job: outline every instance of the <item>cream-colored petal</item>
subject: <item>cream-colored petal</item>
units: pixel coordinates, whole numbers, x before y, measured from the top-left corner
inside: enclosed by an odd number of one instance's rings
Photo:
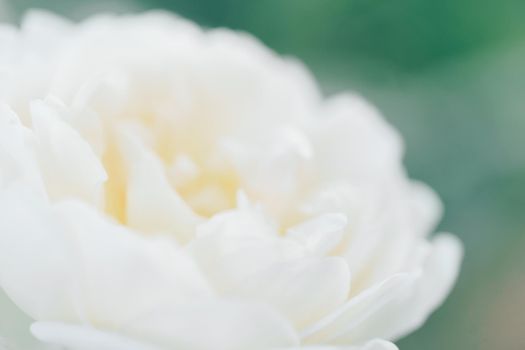
[[[122,133],[121,146],[125,161],[127,172],[126,186],[127,190],[126,195],[127,223],[133,228],[143,232],[152,233],[172,233],[182,243],[188,242],[194,236],[196,225],[203,220],[196,215],[171,186],[167,179],[159,159],[130,134]]]

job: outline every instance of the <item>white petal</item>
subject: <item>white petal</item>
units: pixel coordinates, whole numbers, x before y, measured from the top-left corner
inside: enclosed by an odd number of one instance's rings
[[[121,145],[128,173],[127,186],[127,221],[131,227],[144,232],[155,233],[173,233],[180,242],[186,242],[193,237],[196,226],[201,220],[183,200],[170,185],[159,160],[153,153],[149,152],[136,140],[129,134],[123,134]]]
[[[16,185],[0,192],[0,283],[12,300],[27,313],[35,319],[62,320],[72,320],[76,314],[74,307],[74,292],[75,286],[71,277],[75,275],[75,268],[74,245],[73,240],[64,229],[40,196],[32,192],[29,188]]]
[[[214,286],[217,291],[223,292],[242,284],[244,279],[256,272],[265,270],[276,263],[287,261],[304,256],[305,250],[303,246],[291,240],[286,240],[279,236],[270,223],[258,212],[251,209],[235,210],[217,215],[208,222],[199,226],[197,237],[190,245],[190,249],[197,262]]]
[[[344,261],[336,258],[324,259],[302,260],[305,255],[314,256],[318,254],[314,246],[320,242],[299,243],[300,232],[305,233],[305,227],[297,228],[294,238],[286,239],[280,237],[259,211],[249,208],[244,208],[217,215],[207,223],[200,226],[197,239],[191,244],[191,249],[200,266],[213,283],[217,290],[231,296],[237,296],[269,302],[291,318],[298,325],[303,326],[327,313],[345,300],[348,294],[350,277],[347,265]],[[327,215],[324,222],[326,226],[320,225],[323,219],[309,225],[317,230],[316,234],[335,231],[344,225],[344,217]]]
[[[272,305],[291,320],[298,329],[302,328],[314,322],[339,306],[347,299],[350,286],[350,274],[347,263],[341,258],[334,257],[332,258],[324,258],[302,259],[292,262],[276,264],[265,270],[255,274],[244,280],[239,288],[230,291],[229,295],[246,298],[250,300],[258,300]]]
[[[372,340],[363,345],[359,346],[321,346],[323,345],[315,346],[307,346],[288,348],[277,348],[271,350],[398,350],[397,346],[390,342],[382,340]]]
[[[78,271],[82,290],[78,292],[83,298],[83,311],[87,321],[92,321],[109,326],[117,327],[140,314],[156,308],[160,305],[171,305],[209,297],[211,292],[207,283],[191,258],[170,239],[163,237],[149,238],[141,236],[108,220],[95,211],[79,202],[65,202],[57,206],[56,211],[63,220],[65,226],[76,241],[76,253],[79,258],[82,269]]]
[[[303,332],[302,339],[308,344],[322,343],[339,344],[359,343],[375,337],[381,337],[381,334],[374,334],[377,330],[374,323],[381,322],[387,317],[387,322],[397,322],[397,320],[388,318],[388,313],[389,309],[396,306],[401,302],[406,300],[412,289],[416,276],[408,274],[400,274],[390,278],[382,283],[365,291],[353,298],[345,305],[330,315],[321,320],[310,328]]]
[[[31,104],[31,111],[33,127],[39,143],[37,147],[41,169],[42,169],[48,193],[55,199],[67,197],[73,197],[80,198],[94,204],[101,204],[103,184],[108,177],[100,161],[96,156],[88,143],[84,141],[79,133],[61,119],[59,111],[46,102],[36,101]]]
[[[214,235],[221,234],[227,237],[241,237],[245,236],[252,237],[278,237],[277,227],[274,222],[257,207],[252,205],[242,193],[238,197],[239,204],[242,208],[222,212],[213,216],[212,218],[197,227],[197,237],[204,237]]]
[[[312,156],[311,146],[309,140],[300,129],[291,127],[279,129],[268,135],[251,136],[252,140],[244,140],[238,143],[226,141],[225,146],[245,185],[253,191],[258,192],[270,191],[274,194],[290,192],[301,183],[301,171],[305,170],[306,164]]]
[[[392,315],[393,318],[398,320],[393,328],[384,336],[390,339],[398,339],[420,327],[424,323],[431,312],[441,305],[446,297],[450,292],[458,276],[462,258],[463,250],[461,242],[454,236],[446,234],[442,234],[433,239],[431,249],[422,267],[423,272],[417,282],[411,297],[407,304],[399,308],[397,315]]]
[[[198,350],[214,349],[219,350],[263,350],[274,347],[282,347],[298,345],[298,338],[289,322],[267,306],[248,303],[221,301],[213,301],[194,304],[189,303],[173,308],[162,306],[157,312],[144,315],[134,323],[126,327],[127,331],[142,338],[171,349]]]
[[[162,350],[161,348],[148,344],[142,343],[120,335],[109,332],[104,332],[91,327],[70,324],[46,322],[36,322],[31,327],[31,331],[34,336],[43,342],[55,345],[59,345],[71,350]]]
[[[343,236],[343,232],[346,227],[348,221],[345,215],[337,213],[330,213],[328,214],[324,214],[301,223],[289,229],[286,234],[287,238],[293,239],[304,245],[309,251],[316,255],[323,256],[328,253],[337,246]]]
[[[400,170],[402,151],[402,145],[401,138],[393,128],[385,122],[376,110],[359,96],[351,95],[342,95],[327,101],[322,111],[323,115],[312,127],[311,136],[314,143],[314,151],[321,177],[326,180],[350,180],[365,182],[376,179],[387,178],[393,174],[397,175]]]
[[[434,230],[436,225],[441,217],[443,212],[443,207],[438,196],[431,188],[424,184],[419,182],[413,181],[408,186],[408,196],[411,204],[410,211],[411,209],[410,215],[412,220],[413,230],[424,237],[429,234]]]
[[[290,208],[290,202],[306,184],[311,176],[311,166],[312,152],[310,142],[306,135],[298,128],[283,127],[267,135],[263,134],[253,135],[248,134],[249,140],[234,141],[230,140],[224,143],[225,152],[230,162],[234,165],[239,176],[242,188],[252,197],[263,204],[266,210],[276,214]]]
[[[171,241],[162,238],[150,239],[139,236],[123,227],[109,221],[94,210],[79,202],[63,202],[51,209],[21,187],[0,194],[0,205],[2,216],[0,223],[0,282],[12,299],[26,312],[38,320],[83,321],[114,327],[160,305],[169,305],[209,296],[211,292],[206,282],[191,259]]]
[[[360,347],[356,347],[356,349],[354,350],[398,350],[397,346],[395,344],[382,340],[373,340]]]
[[[14,183],[23,183],[25,187],[30,187],[34,190],[40,193],[41,197],[46,197],[42,180],[34,152],[35,144],[35,139],[32,131],[23,126],[19,118],[10,107],[0,102],[0,188],[6,187]]]
[[[421,268],[407,274],[399,274],[372,288],[368,289],[352,299],[340,310],[322,320],[303,335],[307,342],[328,341],[339,344],[346,344],[350,342],[358,342],[377,337],[385,339],[394,340],[418,328],[435,308],[439,306],[449,292],[457,276],[462,253],[461,245],[457,239],[447,235],[437,236],[434,241],[430,251]]]

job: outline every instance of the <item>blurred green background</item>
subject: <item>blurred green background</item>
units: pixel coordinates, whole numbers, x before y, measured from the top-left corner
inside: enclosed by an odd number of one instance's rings
[[[444,306],[434,314],[423,328],[398,343],[402,350],[495,350],[525,350],[525,0],[399,0],[263,0],[259,1],[211,0],[11,0],[7,0],[8,10],[0,14],[0,18],[17,21],[25,10],[32,7],[46,8],[77,20],[99,11],[134,12],[152,8],[166,8],[209,27],[223,26],[250,32],[280,53],[299,57],[314,72],[326,94],[352,89],[370,99],[404,135],[407,145],[406,164],[412,177],[425,181],[437,190],[445,203],[446,213],[439,229],[456,233],[465,243],[466,255],[459,282]]]

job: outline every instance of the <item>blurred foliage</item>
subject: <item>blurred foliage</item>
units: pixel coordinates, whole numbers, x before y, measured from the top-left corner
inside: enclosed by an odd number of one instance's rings
[[[349,89],[358,91],[379,107],[390,121],[402,131],[407,143],[407,166],[411,175],[428,183],[441,194],[447,211],[440,229],[456,233],[465,242],[466,256],[461,277],[451,297],[421,330],[399,342],[401,350],[486,349],[525,350],[525,334],[521,331],[525,320],[525,217],[525,58],[525,0],[402,0],[268,0],[252,1],[230,0],[105,0],[13,0],[11,6],[18,16],[29,7],[43,7],[76,19],[101,11],[129,12],[153,8],[166,8],[209,27],[224,26],[249,32],[282,54],[297,56],[311,68],[327,94]]]
[[[386,0],[271,0],[253,1],[231,0],[143,0],[127,1],[109,0],[105,1],[73,0],[13,0],[16,9],[22,10],[32,7],[44,7],[76,18],[83,17],[88,9],[92,12],[99,10],[118,10],[158,8],[167,8],[210,27],[223,26],[245,30],[257,36],[279,51],[296,55],[321,55],[345,60],[363,57],[384,61],[404,70],[411,70],[423,68],[434,62],[524,35],[525,29],[523,18],[525,11],[525,2],[521,0],[484,1],[468,0],[443,0],[439,1],[415,0],[390,1]]]

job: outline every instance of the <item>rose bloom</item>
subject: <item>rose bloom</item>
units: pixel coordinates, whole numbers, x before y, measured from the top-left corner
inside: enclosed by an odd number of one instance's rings
[[[33,12],[25,17],[20,29],[4,25],[0,30],[0,284],[9,298],[34,320],[30,330],[39,341],[77,350],[206,350],[309,349],[388,350],[397,348],[391,342],[418,328],[447,295],[456,278],[463,249],[457,239],[445,233],[429,239],[442,209],[432,190],[408,178],[402,165],[403,145],[399,135],[364,99],[348,92],[325,100],[308,71],[297,61],[275,55],[249,35],[226,30],[203,30],[190,22],[162,12],[133,16],[97,16],[77,25],[45,13]]]

